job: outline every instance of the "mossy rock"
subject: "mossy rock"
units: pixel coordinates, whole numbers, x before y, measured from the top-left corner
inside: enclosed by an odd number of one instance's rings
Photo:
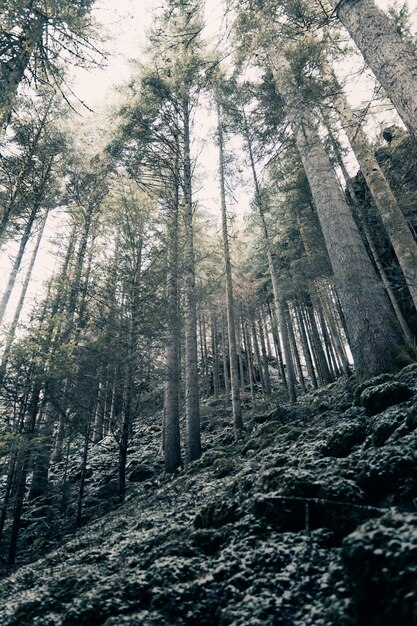
[[[413,363],[402,369],[398,374],[394,377],[401,382],[410,386],[417,387],[417,363]]]
[[[190,538],[193,545],[200,550],[207,556],[212,556],[217,553],[220,549],[224,541],[224,538],[222,533],[216,530],[206,529],[200,529],[196,530],[192,533]]]
[[[322,447],[322,451],[323,455],[332,457],[341,458],[348,456],[354,447],[364,442],[366,435],[366,429],[364,421],[354,421],[345,423],[335,430],[328,438]]]
[[[353,396],[353,401],[355,405],[360,405],[360,398],[364,390],[370,387],[373,387],[393,380],[393,374],[385,373],[365,380],[360,384],[358,386],[354,391]]]
[[[239,508],[237,502],[233,500],[229,500],[226,498],[213,499],[203,506],[194,518],[194,528],[198,529],[219,528],[229,523],[237,521],[240,516]]]
[[[405,423],[408,429],[411,431],[415,430],[417,427],[417,407],[415,404],[409,411],[406,418]]]
[[[253,498],[251,511],[256,518],[282,532],[292,532],[311,531],[321,528],[326,528],[332,531],[335,537],[339,539],[351,532],[362,522],[379,514],[377,509],[354,503],[349,499],[352,493],[356,495],[361,493],[354,484],[349,484],[347,490],[344,482],[337,491],[336,486],[333,493],[323,485],[318,485],[318,492],[317,497],[307,498],[285,495],[279,493],[257,494]]]
[[[391,411],[387,411],[382,415],[377,415],[372,421],[370,420],[368,424],[368,429],[370,433],[372,444],[377,447],[383,446],[390,437],[404,422],[406,417],[405,412],[396,410],[395,409]]]
[[[236,464],[233,460],[223,457],[215,460],[212,466],[213,470],[213,475],[217,478],[223,478],[232,475],[238,471]]]
[[[153,477],[155,473],[153,468],[147,465],[143,464],[133,464],[129,469],[128,480],[131,482],[143,482]]]
[[[409,386],[397,381],[391,381],[382,384],[366,388],[360,395],[360,403],[365,409],[367,415],[372,416],[377,414],[392,406],[399,404],[408,400],[413,396],[413,391]]]
[[[366,493],[371,503],[379,504],[388,498],[393,504],[410,503],[417,495],[417,453],[413,450],[405,450],[403,446],[386,445],[379,448],[370,448],[364,452],[360,456],[348,457],[345,468],[342,468],[342,472],[345,477],[354,480]]]
[[[417,515],[387,514],[377,520],[369,521],[344,540],[342,551],[342,561],[344,568],[346,585],[352,598],[351,605],[351,612],[356,624],[392,625],[403,624],[409,626],[417,626]]]

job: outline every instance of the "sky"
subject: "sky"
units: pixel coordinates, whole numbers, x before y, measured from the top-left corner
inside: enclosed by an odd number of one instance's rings
[[[152,11],[159,6],[160,0],[97,0],[93,13],[96,20],[103,30],[107,40],[101,46],[108,58],[104,68],[77,69],[71,72],[71,87],[79,99],[85,103],[92,113],[79,104],[75,103],[78,113],[74,118],[74,132],[90,137],[96,133],[97,126],[105,126],[108,109],[117,101],[117,88],[128,81],[132,67],[130,60],[143,58],[143,52],[146,42],[146,33],[152,23]],[[214,143],[206,138],[214,129],[214,117],[205,110],[196,120],[194,148],[195,154],[202,154],[199,158],[200,164],[197,173],[197,199],[202,207],[214,216],[218,209],[217,154]],[[40,250],[28,299],[27,312],[41,291],[44,281],[51,273],[56,263],[56,258],[49,252],[50,244],[46,235]],[[222,27],[222,0],[206,0],[205,29],[204,36],[215,42]],[[353,104],[357,106],[368,98],[372,89],[367,81],[360,80],[353,83],[349,94]],[[249,209],[249,189],[241,187],[234,191],[239,201],[229,208],[242,214]],[[2,256],[4,270],[0,276],[0,291],[4,288],[10,262],[16,252],[16,246],[12,245]],[[48,220],[47,235],[52,236],[59,228],[59,219],[52,217]],[[10,321],[14,306],[19,294],[17,288],[8,307],[6,321]],[[413,17],[414,27],[417,32],[417,0],[408,0],[410,11],[415,12]],[[383,9],[393,3],[388,0],[376,0]],[[30,250],[20,274],[21,283],[27,262]],[[351,170],[356,166],[352,163]]]

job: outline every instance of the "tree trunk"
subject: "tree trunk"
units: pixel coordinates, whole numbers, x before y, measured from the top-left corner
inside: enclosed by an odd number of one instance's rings
[[[296,310],[296,314],[303,352],[307,370],[310,380],[314,389],[318,388],[316,375],[314,369],[312,358],[309,345],[306,331],[299,307],[297,305]]]
[[[290,343],[292,350],[293,355],[297,370],[301,388],[303,393],[306,393],[306,389],[304,375],[298,350],[295,336],[293,326],[290,310],[287,303],[286,310],[286,318],[289,336]]]
[[[352,354],[359,376],[379,373],[395,369],[397,354],[402,342],[383,287],[376,274],[368,256],[352,215],[340,188],[328,157],[321,142],[311,114],[304,104],[293,77],[287,59],[280,53],[274,50],[273,63],[273,72],[278,90],[284,100],[286,109],[298,149],[309,183],[317,211],[348,327]]]
[[[362,213],[359,200],[357,196],[340,152],[339,146],[331,135],[332,143],[337,161],[341,169],[353,206],[358,209],[356,214],[366,239],[373,260],[387,293],[404,335],[412,347],[414,344],[414,337],[404,316],[400,308],[392,287],[384,268],[378,252],[373,241],[372,237]]]
[[[181,459],[179,413],[179,348],[178,344],[180,332],[178,304],[178,234],[179,224],[178,220],[179,200],[179,178],[178,145],[177,148],[175,170],[175,176],[172,205],[169,210],[167,230],[168,240],[166,290],[166,298],[169,311],[168,320],[168,329],[165,354],[166,362],[166,374],[164,404],[164,430],[163,434],[164,446],[164,464],[166,472],[173,472],[181,466]]]
[[[185,232],[184,251],[184,284],[185,306],[184,324],[185,336],[185,402],[186,424],[186,458],[188,463],[201,457],[201,444],[199,398],[198,372],[196,301],[195,270],[193,223],[193,212],[191,170],[190,143],[189,100],[185,97],[183,103],[183,144],[184,154],[183,171],[184,179],[183,183],[184,191],[184,228]]]
[[[335,78],[336,92],[335,102],[342,119],[344,129],[357,159],[361,170],[386,230],[403,273],[416,309],[417,309],[417,245],[408,225],[405,217],[400,208],[388,182],[378,163],[366,136],[340,87]],[[414,62],[417,66],[417,57]]]
[[[405,124],[417,140],[417,65],[415,53],[411,47],[400,35],[396,30],[394,25],[387,15],[374,4],[373,0],[359,0],[351,1],[329,0],[341,22],[347,30],[363,55],[367,63],[385,90]]]
[[[243,110],[243,116],[245,131],[245,136],[247,143],[255,189],[256,204],[261,218],[262,227],[268,263],[268,267],[271,278],[275,308],[275,313],[278,329],[278,342],[280,334],[282,342],[282,348],[287,369],[286,376],[287,388],[291,404],[296,402],[295,379],[287,329],[284,320],[282,297],[280,292],[278,279],[273,260],[271,243],[268,228],[265,217],[264,208],[260,191],[255,164],[250,136],[245,112]]]
[[[38,197],[34,204],[27,220],[23,234],[20,243],[18,252],[13,264],[6,288],[0,303],[0,324],[2,323],[6,308],[10,298],[21,264],[32,230],[36,218],[39,211],[41,202],[43,198],[43,192],[40,192]],[[52,158],[45,176],[45,184],[52,166],[52,165]],[[44,226],[44,221],[41,227],[41,232],[43,232]]]
[[[241,402],[237,350],[232,276],[227,218],[224,161],[224,145],[221,115],[221,108],[219,102],[217,104],[217,124],[219,155],[219,170],[222,223],[223,246],[226,282],[226,301],[229,355],[232,410],[235,437],[237,440],[241,438],[243,430],[243,424]]]
[[[20,317],[25,301],[32,274],[43,235],[45,228],[48,215],[48,212],[46,212],[42,222],[34,248],[31,257],[22,288],[20,296],[15,310],[13,319],[6,336],[5,347],[0,366],[0,385],[3,379],[10,355],[11,348],[13,344]]]

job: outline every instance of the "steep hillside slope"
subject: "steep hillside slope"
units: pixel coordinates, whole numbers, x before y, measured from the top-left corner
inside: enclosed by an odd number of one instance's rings
[[[235,445],[227,413],[222,406],[206,407],[204,427],[206,450],[202,458],[174,477],[155,476],[155,466],[137,482],[126,504],[89,523],[71,539],[36,562],[19,568],[0,584],[0,623],[5,626],[69,626],[260,625],[417,625],[417,365],[411,365],[395,376],[383,375],[356,388],[353,379],[342,381],[304,397],[298,408],[282,407],[253,419],[246,439]],[[139,441],[136,450],[137,469],[144,465]],[[157,430],[149,435],[158,449]]]

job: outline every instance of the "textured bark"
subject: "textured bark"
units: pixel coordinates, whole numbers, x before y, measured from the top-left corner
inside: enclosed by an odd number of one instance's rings
[[[178,344],[180,331],[178,304],[178,235],[179,225],[178,221],[179,199],[179,166],[177,157],[175,166],[176,180],[174,184],[173,201],[169,211],[167,233],[168,237],[166,295],[169,312],[168,327],[165,355],[166,361],[166,376],[164,402],[164,409],[163,446],[165,471],[174,472],[181,464],[180,434],[179,421],[179,348]]]
[[[357,119],[340,87],[336,82],[336,92],[335,103],[342,119],[344,129],[358,161],[361,170],[386,230],[402,270],[414,304],[417,309],[417,245],[411,232],[406,219],[400,208],[387,180],[378,163],[365,134],[359,124]],[[414,62],[417,66],[417,57]]]
[[[235,436],[236,440],[240,438],[243,430],[243,424],[241,403],[236,334],[232,275],[227,218],[224,154],[224,144],[220,104],[217,102],[217,125],[219,156],[219,168],[220,194],[222,221],[223,248],[225,268],[226,288],[226,301],[230,375],[232,407],[232,412]]]
[[[193,228],[193,211],[191,173],[189,108],[188,98],[184,98],[182,110],[183,114],[183,145],[184,154],[183,171],[184,179],[183,183],[184,191],[184,285],[185,307],[184,323],[185,339],[185,402],[186,424],[186,458],[188,463],[201,456],[200,414],[199,403],[197,333],[196,296],[194,243]]]
[[[367,62],[389,97],[406,125],[417,139],[417,64],[416,57],[412,48],[397,32],[393,23],[383,11],[376,7],[373,0],[329,0],[341,22],[346,28]]]
[[[339,186],[330,162],[322,144],[312,115],[304,103],[291,72],[289,64],[285,57],[275,50],[273,56],[272,67],[277,89],[283,99],[299,153],[310,185],[340,297],[348,328],[352,354],[359,375],[376,374],[394,369],[396,365],[396,358],[401,341],[394,318],[382,285],[378,278],[370,261],[348,205]]]
[[[365,220],[363,217],[360,204],[345,165],[338,146],[332,137],[333,145],[337,161],[341,169],[347,188],[353,206],[357,208],[357,215],[371,254],[373,260],[387,293],[392,306],[405,337],[410,344],[414,346],[414,338],[409,326],[400,308],[392,287],[384,268],[378,252],[373,241],[372,236]]]

